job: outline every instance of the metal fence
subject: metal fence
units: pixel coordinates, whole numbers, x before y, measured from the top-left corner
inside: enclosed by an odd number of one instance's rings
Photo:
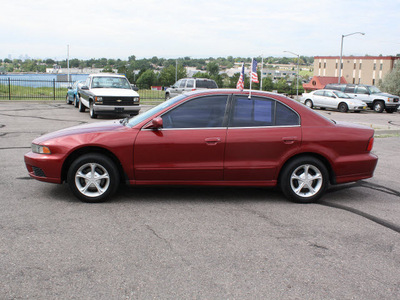
[[[73,82],[54,80],[25,80],[9,78],[0,78],[0,100],[37,100],[41,99],[46,100],[61,100],[66,98],[68,87],[72,86]],[[140,87],[138,92],[142,101],[159,102],[163,100],[165,96],[164,91],[160,90],[142,89]]]

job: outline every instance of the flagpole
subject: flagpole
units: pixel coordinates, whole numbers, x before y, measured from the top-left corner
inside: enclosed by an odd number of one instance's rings
[[[249,75],[250,81],[250,90],[249,94],[248,99],[251,99],[252,83],[252,76],[251,72],[252,74],[252,70],[253,60],[255,58],[252,58],[250,70],[250,77]]]

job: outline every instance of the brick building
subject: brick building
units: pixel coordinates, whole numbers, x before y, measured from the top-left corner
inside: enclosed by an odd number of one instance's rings
[[[400,59],[400,57],[390,56],[342,56],[342,76],[346,79],[347,83],[374,85],[377,85],[383,80],[385,75],[391,71]],[[339,68],[340,56],[316,56],[314,59],[314,76],[339,77]]]

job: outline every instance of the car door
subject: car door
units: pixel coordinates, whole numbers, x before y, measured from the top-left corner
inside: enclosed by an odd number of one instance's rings
[[[372,103],[372,98],[367,87],[363,86],[356,86],[355,89],[353,96],[352,94],[351,96],[356,99],[357,99],[366,103]]]
[[[325,103],[324,95],[324,91],[323,90],[319,90],[314,92],[313,97],[314,106],[320,107],[320,106],[324,107]]]
[[[325,91],[324,94],[324,107],[331,108],[337,108],[339,103],[337,96],[331,91]]]
[[[251,181],[265,184],[269,183],[272,184],[276,183],[279,168],[285,160],[299,148],[302,138],[299,115],[290,108],[276,100],[262,97],[253,97],[249,99],[245,96],[235,96],[232,106],[227,134],[224,167],[224,180],[229,181]]]
[[[177,81],[170,89],[170,93],[171,97],[174,97],[180,94],[181,94],[181,85],[183,81],[183,79],[181,79]]]
[[[161,115],[163,122],[163,128],[159,130],[142,129],[139,133],[135,142],[134,151],[134,162],[135,176],[137,181],[178,182],[203,181],[218,181],[223,179],[223,163],[227,128],[225,114],[228,95],[217,95],[200,97],[189,100]]]

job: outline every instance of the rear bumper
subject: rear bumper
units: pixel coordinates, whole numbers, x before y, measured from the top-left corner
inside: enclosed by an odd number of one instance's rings
[[[352,156],[343,158],[335,163],[335,170],[336,178],[335,183],[343,183],[352,182],[372,177],[378,161],[378,157],[371,153],[367,153],[369,154],[364,154],[357,157]]]

